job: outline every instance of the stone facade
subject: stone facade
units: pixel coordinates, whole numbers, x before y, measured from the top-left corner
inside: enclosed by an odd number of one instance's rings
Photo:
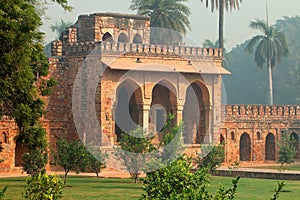
[[[225,142],[226,156],[226,162],[234,162],[238,161],[247,162],[274,162],[278,160],[278,146],[277,144],[280,140],[282,134],[286,134],[293,137],[296,142],[295,145],[297,152],[296,159],[300,160],[299,151],[300,118],[300,106],[279,106],[257,105],[227,105],[224,109],[224,122],[220,132],[220,141]]]
[[[49,60],[50,64],[50,75],[59,82],[47,100],[47,113],[42,120],[49,137],[50,149],[55,148],[55,143],[59,138],[70,139],[80,139],[86,143],[92,142],[96,145],[110,149],[118,143],[118,138],[123,130],[127,132],[139,125],[143,126],[147,132],[155,134],[155,143],[158,143],[162,135],[161,128],[167,114],[174,114],[175,118],[174,123],[178,124],[183,120],[185,127],[185,143],[190,145],[185,153],[193,155],[200,151],[200,144],[207,144],[220,142],[225,142],[226,156],[225,162],[243,161],[260,162],[267,160],[276,161],[278,149],[275,144],[279,139],[282,132],[297,136],[299,150],[300,107],[284,106],[271,107],[250,105],[221,106],[222,95],[221,88],[223,74],[230,73],[221,67],[222,53],[221,49],[216,49],[180,46],[162,46],[149,44],[150,36],[150,19],[144,16],[108,13],[95,13],[97,14],[79,16],[78,21],[61,34],[60,40],[52,42],[52,56]],[[0,155],[5,161],[0,164],[1,171],[13,169],[17,166],[15,160],[19,163],[24,148],[17,148],[14,140],[17,130],[13,121],[4,119],[0,123],[0,132],[4,150]]]

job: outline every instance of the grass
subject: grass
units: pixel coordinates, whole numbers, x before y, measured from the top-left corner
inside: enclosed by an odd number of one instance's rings
[[[130,200],[139,199],[142,192],[142,184],[134,184],[132,179],[101,178],[100,179],[88,177],[74,176],[72,177],[68,177],[67,187],[64,188],[63,193],[64,194],[63,199],[68,200],[78,199],[83,200],[95,199],[108,200]],[[240,200],[247,199],[263,200],[269,199],[274,193],[274,191],[277,186],[277,180],[257,179],[241,178],[238,187],[238,192],[236,199]],[[6,185],[9,185],[6,193],[7,197],[13,200],[23,199],[21,194],[24,190],[25,184],[25,178],[0,178],[0,190]],[[284,199],[288,200],[299,199],[300,193],[300,181],[285,181],[286,185],[282,194],[280,194],[280,199],[284,200]],[[216,190],[220,183],[230,188],[232,178],[226,177],[212,177],[210,189],[210,193]]]
[[[284,164],[283,169],[287,170],[300,171],[300,164],[298,163],[296,164],[285,165]],[[280,165],[272,165],[268,166],[264,166],[250,167],[253,168],[268,169],[273,169],[278,170],[282,169],[280,167]]]

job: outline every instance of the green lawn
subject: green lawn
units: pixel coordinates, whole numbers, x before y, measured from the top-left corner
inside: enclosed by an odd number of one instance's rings
[[[113,200],[125,200],[138,199],[142,191],[142,184],[134,184],[132,179],[100,178],[96,178],[76,176],[77,177],[68,177],[67,187],[64,188],[64,195],[63,199],[67,200],[76,199],[85,200],[90,199]],[[276,180],[255,179],[241,178],[239,183],[237,199],[254,200],[265,199],[270,199],[276,186]],[[13,200],[17,200],[22,199],[21,193],[23,192],[25,183],[25,178],[0,178],[0,189],[5,185],[9,185],[6,196]],[[293,199],[297,200],[300,196],[300,181],[286,181],[285,191],[281,194],[279,199],[293,200]],[[212,177],[210,191],[215,191],[219,184],[223,184],[226,186],[230,186],[232,178],[224,177]]]
[[[296,164],[285,165],[284,164],[283,169],[289,170],[300,171],[300,164],[298,163]],[[255,168],[268,169],[272,169],[279,170],[280,168],[280,166],[278,165],[273,165],[269,166],[253,166],[250,168]]]

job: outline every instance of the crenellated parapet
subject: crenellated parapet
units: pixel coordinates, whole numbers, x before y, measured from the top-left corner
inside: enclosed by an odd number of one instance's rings
[[[83,54],[96,53],[104,55],[131,55],[154,56],[177,57],[181,57],[193,59],[209,58],[214,59],[221,59],[222,55],[222,49],[204,48],[197,47],[179,46],[175,46],[157,45],[147,44],[125,43],[103,42],[92,42],[72,43],[68,43],[64,45],[60,40],[57,40],[52,43],[52,56],[67,56],[74,55],[78,56]]]
[[[282,120],[285,119],[299,119],[300,121],[300,106],[284,105],[280,106],[280,105],[276,106],[264,105],[227,105],[223,107],[224,111],[224,115],[226,119],[232,119],[236,118],[243,119],[275,119],[277,118]]]

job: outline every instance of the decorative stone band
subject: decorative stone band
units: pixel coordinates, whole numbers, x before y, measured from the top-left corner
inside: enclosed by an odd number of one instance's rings
[[[96,42],[74,43],[68,43],[64,46],[61,41],[57,40],[52,42],[52,56],[73,55],[77,55],[88,54],[96,49],[96,53],[100,52],[107,55],[121,55],[126,54],[133,55],[156,56],[177,57],[200,58],[209,58],[222,59],[222,49],[204,48],[197,47],[179,46],[172,46],[158,45],[146,44],[124,43]]]
[[[300,119],[300,106],[294,106],[284,105],[280,106],[260,105],[227,105],[223,107],[223,112],[227,119],[228,118],[233,117],[244,118],[242,117],[249,118],[256,118],[260,119],[265,116],[266,116],[273,119],[277,117],[281,119],[285,119],[289,118]]]

